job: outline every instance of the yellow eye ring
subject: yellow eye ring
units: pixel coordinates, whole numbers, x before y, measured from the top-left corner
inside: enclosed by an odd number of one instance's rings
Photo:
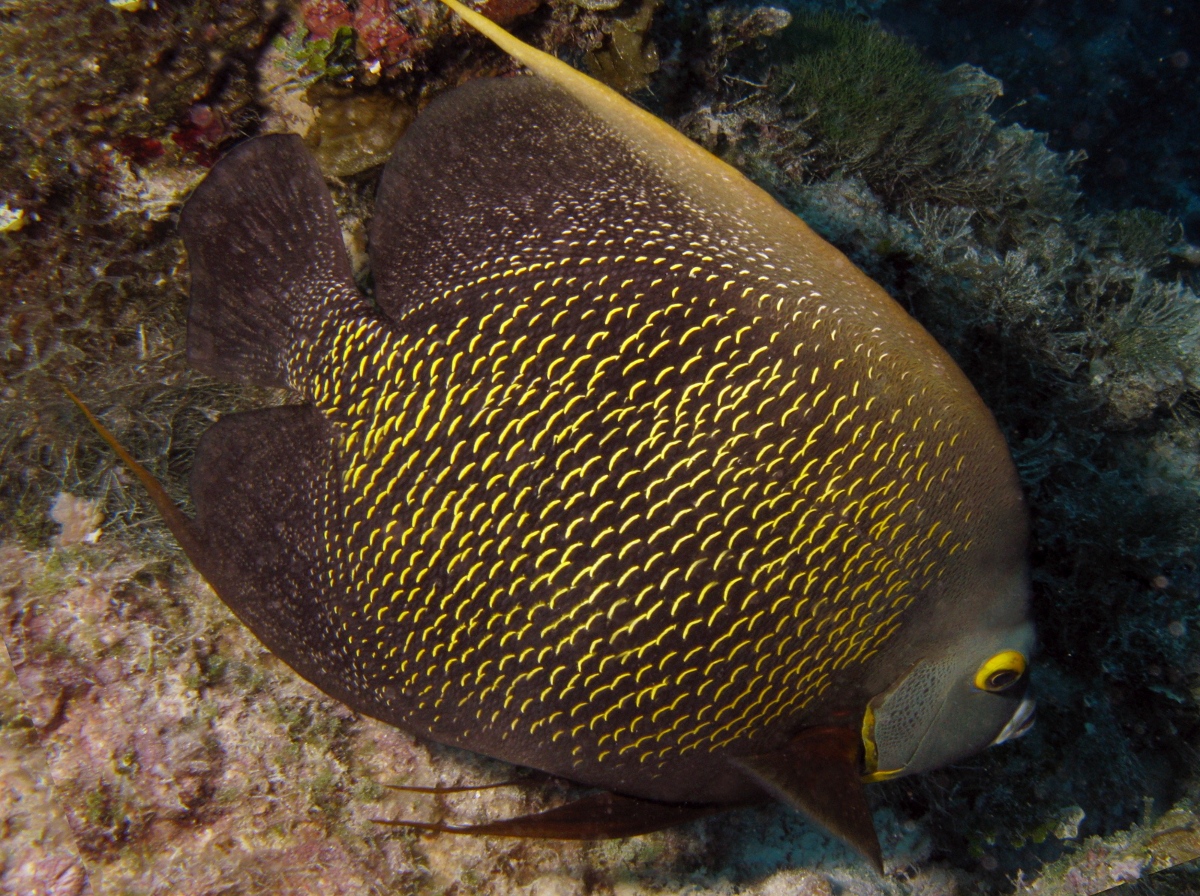
[[[986,661],[977,671],[974,682],[976,688],[993,693],[1001,692],[1013,686],[1023,677],[1027,666],[1025,657],[1017,651],[1009,650],[997,654]]]

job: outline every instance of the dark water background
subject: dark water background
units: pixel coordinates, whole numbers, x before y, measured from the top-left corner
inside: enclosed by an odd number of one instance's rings
[[[1200,3],[1126,0],[935,0],[893,0],[881,4],[876,13],[887,27],[920,47],[932,59],[948,67],[967,61],[1003,80],[1007,92],[997,110],[1006,108],[1005,118],[1049,134],[1051,147],[1063,151],[1082,148],[1089,156],[1080,169],[1086,201],[1102,208],[1151,207],[1181,220],[1192,242],[1200,238]]]

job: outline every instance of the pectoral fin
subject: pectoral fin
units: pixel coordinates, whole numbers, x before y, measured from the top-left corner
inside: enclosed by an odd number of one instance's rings
[[[865,857],[880,874],[883,870],[881,850],[861,781],[859,762],[860,739],[858,733],[848,728],[824,727],[805,730],[780,751],[735,759],[736,763],[775,797],[801,812],[814,822],[841,839]]]

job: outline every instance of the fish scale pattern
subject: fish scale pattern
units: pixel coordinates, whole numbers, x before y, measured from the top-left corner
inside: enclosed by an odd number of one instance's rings
[[[899,627],[905,610],[941,572],[946,558],[971,546],[955,534],[967,524],[960,502],[947,506],[964,459],[955,426],[920,382],[869,321],[857,325],[766,252],[734,251],[671,222],[608,218],[584,232],[567,216],[559,238],[462,266],[455,281],[398,323],[348,303],[320,307],[321,325],[292,367],[293,384],[323,411],[338,432],[339,480],[321,509],[330,611],[350,674],[345,684],[401,721],[408,715],[479,750],[534,739],[562,758],[559,767],[592,763],[653,769],[693,751],[715,751],[794,723],[840,670],[867,662]]]

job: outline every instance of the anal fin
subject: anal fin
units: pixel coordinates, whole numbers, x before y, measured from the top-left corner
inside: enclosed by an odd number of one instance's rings
[[[227,415],[205,433],[198,446],[190,484],[198,515],[194,524],[202,555],[193,561],[227,605],[275,655],[327,693],[359,710],[372,711],[368,696],[353,689],[352,660],[338,635],[321,512],[338,469],[332,433],[322,415],[310,405],[287,406]]]
[[[735,762],[776,798],[801,812],[812,821],[844,841],[869,861],[876,871],[883,874],[882,853],[866,799],[859,768],[860,736],[852,729],[837,727],[820,727],[804,730],[783,749],[773,753],[737,758]]]
[[[101,436],[142,483],[191,562],[223,600],[275,655],[330,695],[364,712],[379,711],[368,694],[350,689],[344,667],[351,661],[337,633],[323,574],[327,570],[321,537],[320,507],[337,467],[332,433],[321,414],[312,405],[287,406],[227,415],[205,433],[198,444],[190,485],[198,513],[194,520],[185,516],[147,469],[137,462],[81,400],[64,385],[63,389]]]
[[[201,550],[192,522],[184,514],[153,475],[131,455],[104,424],[95,416],[87,405],[70,389],[63,384],[63,391],[82,413],[97,433],[110,447],[143,485],[170,530],[184,552],[194,564]]]

